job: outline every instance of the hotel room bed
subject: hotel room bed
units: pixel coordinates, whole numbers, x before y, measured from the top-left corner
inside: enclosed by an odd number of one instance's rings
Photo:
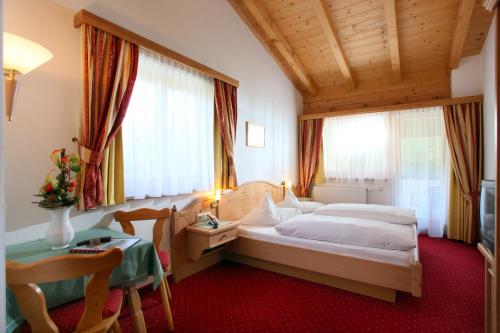
[[[200,198],[181,211],[173,213],[172,232],[172,253],[174,280],[178,281],[222,260],[229,260],[256,267],[343,289],[383,300],[395,302],[398,291],[408,292],[417,297],[421,297],[422,267],[419,261],[417,232],[412,233],[416,246],[408,250],[394,250],[336,243],[327,241],[285,236],[281,234],[272,226],[262,227],[239,225],[238,230],[238,237],[230,242],[223,250],[203,257],[196,261],[190,261],[187,257],[185,227],[195,223],[196,213],[210,208],[211,199],[207,198]],[[223,195],[219,204],[219,217],[223,220],[239,220],[260,203],[267,191],[275,202],[282,200],[284,195],[283,187],[264,182],[254,182],[242,185],[237,189]],[[415,229],[416,225],[404,227]]]
[[[327,253],[336,254],[386,263],[403,266],[410,266],[414,261],[414,250],[392,250],[368,247],[324,241],[314,240],[283,235],[277,232],[275,228],[271,226],[252,226],[240,225],[238,228],[238,237],[278,244],[292,246],[300,248],[309,249]]]

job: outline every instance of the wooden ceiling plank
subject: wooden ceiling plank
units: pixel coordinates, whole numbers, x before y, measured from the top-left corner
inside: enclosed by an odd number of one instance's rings
[[[279,29],[261,4],[254,0],[228,0],[241,16],[240,12],[237,10],[243,5],[258,25],[260,29],[265,36],[261,36],[260,41],[264,41],[270,47],[272,52],[277,52],[281,58],[285,61],[287,66],[291,69],[302,85],[306,91],[315,96],[317,92],[317,87],[308,74],[300,60],[293,51]],[[258,32],[253,28],[254,33]]]
[[[454,69],[458,67],[460,59],[462,55],[472,15],[475,5],[475,1],[469,0],[462,0],[459,6],[453,38],[452,43],[449,62],[449,68]]]
[[[402,81],[401,68],[401,63],[399,51],[399,43],[397,26],[396,7],[395,0],[385,0],[384,5],[386,20],[387,32],[389,49],[391,64],[393,82],[398,83]]]
[[[240,5],[238,0],[228,0],[228,1],[235,11],[252,32],[266,50],[280,67],[289,80],[294,84],[296,88],[300,91],[303,89],[302,85],[297,82],[296,81],[295,77],[288,66],[286,66],[282,58],[280,58],[278,54],[274,52],[271,45],[267,41],[258,29],[257,24],[245,11]]]
[[[355,89],[356,86],[351,69],[349,65],[344,52],[340,44],[333,22],[329,9],[324,0],[310,0],[316,13],[321,25],[324,32],[332,49],[335,58],[346,81],[346,83],[351,89]]]

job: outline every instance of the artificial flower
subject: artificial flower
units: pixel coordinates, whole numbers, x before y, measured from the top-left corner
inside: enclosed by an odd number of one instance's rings
[[[73,154],[66,154],[66,149],[55,149],[49,156],[57,168],[49,172],[45,178],[42,186],[39,191],[40,192],[34,196],[42,197],[41,201],[37,202],[40,207],[50,209],[54,209],[60,207],[74,205],[78,202],[79,198],[75,190],[77,187],[77,175],[81,170],[79,158]]]
[[[61,149],[56,149],[51,153],[50,157],[54,163],[59,169],[60,166],[60,159]]]

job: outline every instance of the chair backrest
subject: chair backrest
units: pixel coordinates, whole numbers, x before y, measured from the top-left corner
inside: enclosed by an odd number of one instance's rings
[[[124,232],[130,235],[135,236],[135,231],[134,227],[132,223],[133,221],[156,220],[156,221],[153,227],[153,243],[157,253],[159,253],[160,247],[164,234],[164,228],[166,223],[170,216],[170,209],[166,208],[161,210],[157,210],[146,208],[142,208],[135,210],[126,212],[124,211],[119,211],[115,212],[114,217],[117,222],[119,222]]]
[[[103,322],[102,313],[109,292],[108,281],[113,269],[121,263],[123,256],[121,249],[115,248],[99,254],[73,254],[49,258],[32,263],[24,264],[11,261],[6,262],[6,282],[14,294],[21,312],[32,328],[32,332],[60,332],[49,316],[44,294],[36,284],[59,281],[81,277],[87,275],[92,275],[86,287],[85,296],[85,309],[77,328],[77,333],[98,325]]]

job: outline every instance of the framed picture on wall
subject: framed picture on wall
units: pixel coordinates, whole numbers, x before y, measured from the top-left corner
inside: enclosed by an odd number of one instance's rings
[[[246,124],[246,145],[249,147],[265,148],[265,126],[261,125],[247,121]]]

